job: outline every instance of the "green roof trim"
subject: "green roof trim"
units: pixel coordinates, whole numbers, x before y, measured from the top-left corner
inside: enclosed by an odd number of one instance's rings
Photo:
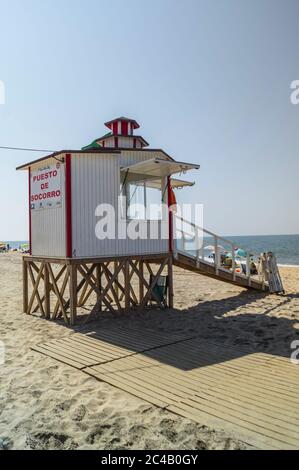
[[[81,150],[86,150],[95,149],[102,148],[97,142],[97,140],[94,140],[93,142],[88,145],[81,148]]]
[[[108,137],[112,135],[112,134],[113,133],[109,132],[107,133],[98,139],[96,140],[100,140],[101,138],[101,140]]]
[[[111,132],[108,133],[101,137],[96,139],[88,145],[81,148],[81,150],[85,150],[94,149],[103,148],[99,143],[98,145],[98,141],[108,137],[111,136]]]

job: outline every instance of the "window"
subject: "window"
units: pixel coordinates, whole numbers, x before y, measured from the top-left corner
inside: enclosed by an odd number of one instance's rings
[[[146,192],[145,183],[131,182],[127,184],[126,198],[127,196],[127,217],[130,219],[146,219]]]
[[[128,175],[125,182],[125,187],[122,192],[122,196],[126,196],[126,213],[128,219],[151,220],[162,220],[162,193],[161,189],[162,183],[162,178],[149,179],[141,175]]]

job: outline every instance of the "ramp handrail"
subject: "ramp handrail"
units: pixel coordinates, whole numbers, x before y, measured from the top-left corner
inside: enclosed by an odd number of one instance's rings
[[[203,241],[203,234],[207,234],[208,236],[213,238],[214,256],[214,261],[210,264],[214,265],[216,274],[218,275],[220,269],[226,269],[221,266],[221,259],[219,247],[219,240],[230,246],[232,257],[232,267],[227,269],[231,270],[233,276],[233,280],[235,280],[237,275],[243,277],[247,277],[249,287],[251,284],[251,273],[250,264],[251,266],[250,256],[247,250],[243,250],[247,252],[246,263],[246,275],[236,273],[236,250],[234,242],[201,227],[173,213],[173,233],[175,234],[174,239],[175,242],[173,248],[175,257],[181,251],[190,256],[190,252],[186,248],[186,242],[195,241],[196,263],[203,262],[209,264],[205,261]],[[182,249],[178,249],[177,242],[178,238],[175,233],[181,233]],[[183,225],[190,227],[192,230],[184,230]],[[188,239],[187,237],[193,237]]]

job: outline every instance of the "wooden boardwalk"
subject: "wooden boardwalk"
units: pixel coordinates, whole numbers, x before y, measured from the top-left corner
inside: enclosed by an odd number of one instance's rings
[[[165,335],[144,330],[142,336],[138,330],[119,329],[117,330],[106,330],[90,335],[76,334],[37,346],[33,349],[79,369],[96,378],[128,392],[153,404],[202,424],[226,431],[235,437],[261,449],[299,449],[299,367],[290,363],[289,359],[262,353],[250,353],[245,350],[222,346],[196,337],[184,337],[180,335]]]

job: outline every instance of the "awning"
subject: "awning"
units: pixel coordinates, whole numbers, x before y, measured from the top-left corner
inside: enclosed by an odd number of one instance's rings
[[[174,161],[164,160],[160,158],[155,158],[146,160],[120,169],[125,172],[156,177],[163,177],[178,173],[200,168],[200,166],[194,164]]]
[[[195,183],[196,182],[192,182],[178,179],[172,178],[170,180],[170,184],[173,189],[180,189],[180,188],[193,186]]]
[[[171,188],[176,189],[180,189],[184,187],[188,187],[192,186],[196,183],[195,182],[191,182],[179,179],[171,178],[170,180],[170,184]],[[139,182],[137,182],[137,186],[138,184],[143,185],[145,180],[146,182],[147,187],[157,189],[161,189],[161,180],[160,178],[158,179],[150,179],[142,180]]]

